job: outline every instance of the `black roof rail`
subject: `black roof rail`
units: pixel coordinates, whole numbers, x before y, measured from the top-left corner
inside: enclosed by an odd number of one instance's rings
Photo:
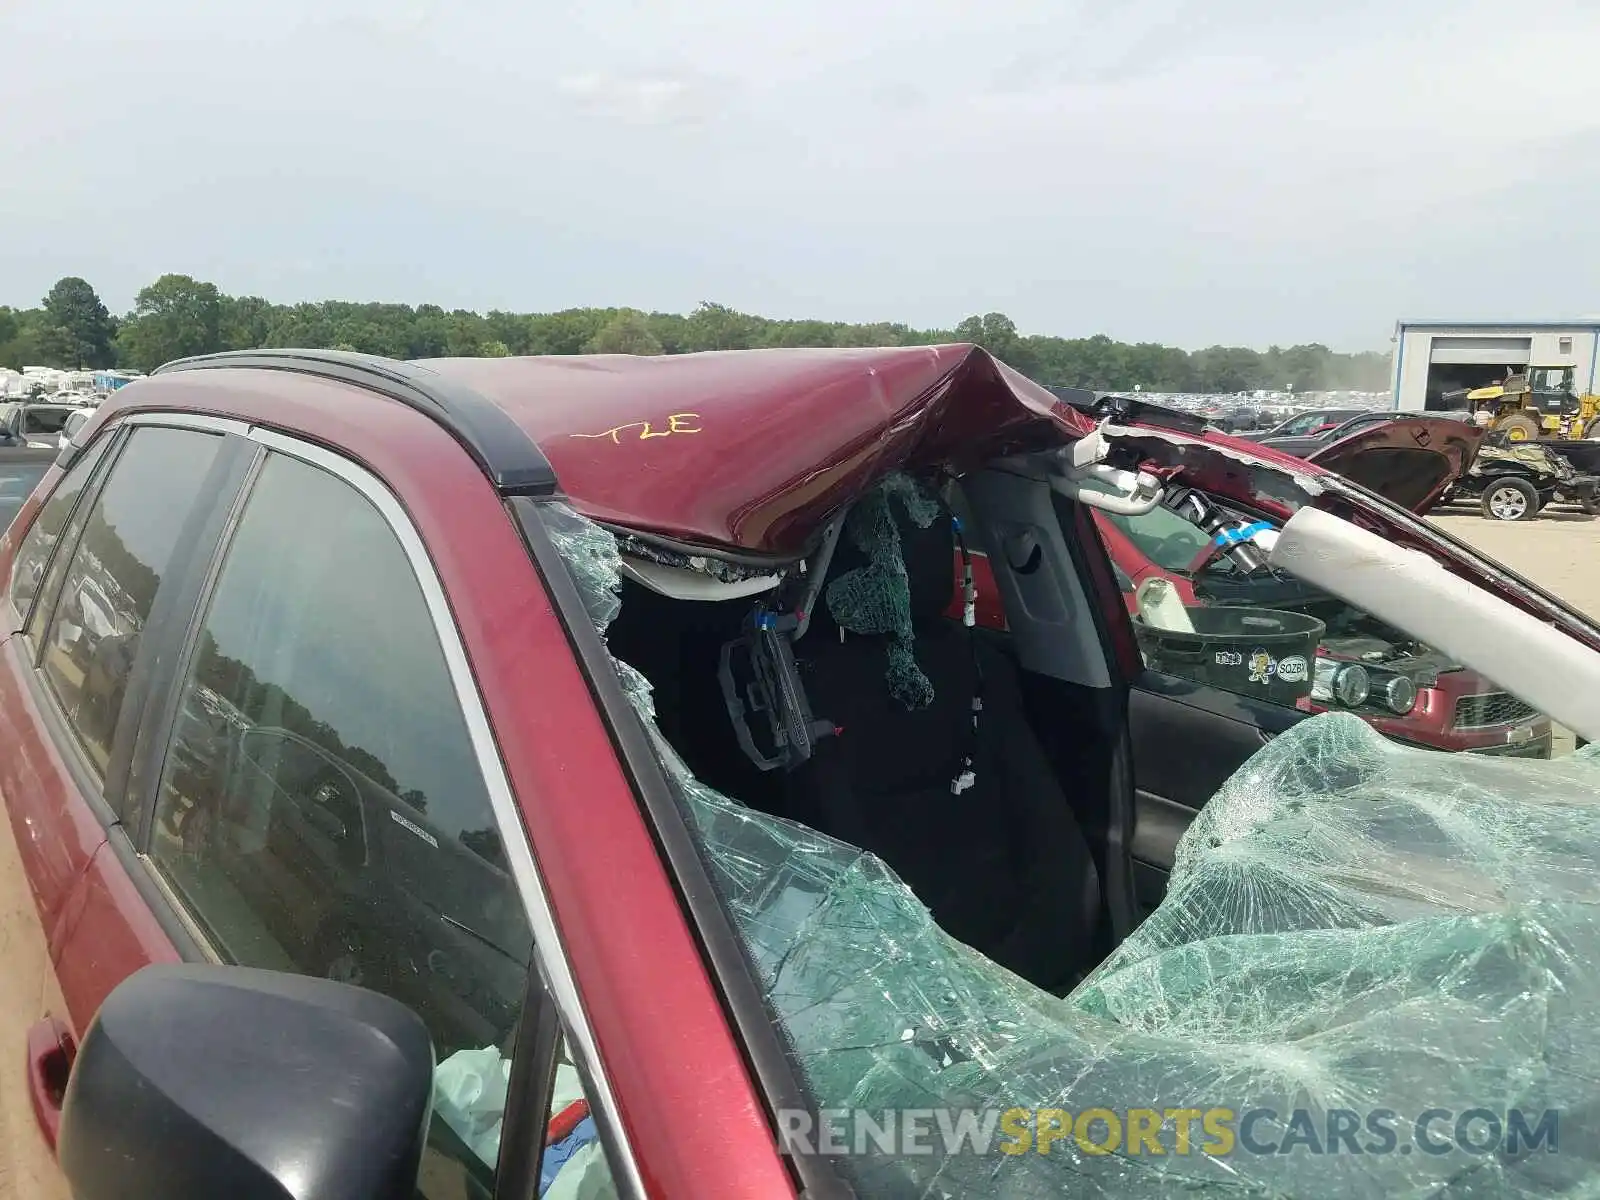
[[[402,403],[436,421],[469,452],[503,495],[551,495],[559,486],[553,467],[537,443],[500,408],[477,391],[446,379],[428,367],[379,356],[330,349],[268,349],[229,351],[175,360],[158,368],[153,374],[210,369],[256,369],[299,373],[352,384]]]

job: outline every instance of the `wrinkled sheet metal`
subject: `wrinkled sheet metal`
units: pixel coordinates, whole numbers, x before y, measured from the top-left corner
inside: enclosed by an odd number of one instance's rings
[[[1299,1144],[1291,1153],[1175,1153],[1175,1118],[1161,1128],[1166,1153],[1091,1153],[1066,1136],[1047,1153],[923,1153],[878,1153],[847,1164],[863,1195],[1054,1197],[1521,1197],[1600,1194],[1594,1112],[1600,1029],[1593,1019],[1600,990],[1600,763],[1588,753],[1544,763],[1410,749],[1386,740],[1352,715],[1312,718],[1273,740],[1226,783],[1181,841],[1166,901],[1065,1000],[1042,992],[941,932],[909,889],[878,858],[793,823],[756,812],[698,781],[658,735],[657,745],[820,1109],[1001,1111],[1017,1109],[1275,1110],[1251,1130],[1258,1145]],[[1523,1112],[1530,1127],[1557,1109],[1558,1139],[1518,1158],[1460,1150],[1405,1152],[1415,1120],[1430,1110]],[[601,632],[618,610],[617,552],[609,533],[567,512],[552,527]],[[1316,1154],[1293,1129],[1297,1109],[1321,1144],[1332,1112],[1359,1114],[1358,1150]],[[622,662],[616,666],[641,717],[654,729],[649,682]],[[1375,1152],[1364,1122],[1382,1109],[1397,1116],[1393,1151]]]
[[[420,364],[477,391],[501,407],[544,451],[574,509],[609,526],[736,554],[785,559],[809,551],[809,541],[826,520],[892,470],[947,466],[957,472],[1008,454],[1063,445],[1093,428],[1093,421],[1048,390],[971,344],[871,348],[796,348],[654,356],[571,355],[435,360]]]

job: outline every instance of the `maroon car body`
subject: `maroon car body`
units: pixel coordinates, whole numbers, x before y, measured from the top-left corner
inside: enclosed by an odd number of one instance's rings
[[[733,352],[683,356],[441,360],[414,367],[325,352],[254,352],[169,369],[114,393],[78,437],[76,462],[126,429],[174,426],[242,440],[251,454],[294,453],[360,477],[388,496],[448,607],[445,646],[457,647],[473,684],[462,700],[501,762],[515,817],[498,834],[526,844],[538,885],[524,895],[557,935],[545,962],[571,994],[562,1015],[585,1035],[609,1099],[597,1105],[625,1153],[614,1173],[658,1197],[795,1196],[804,1182],[774,1146],[767,1033],[730,1013],[729,980],[691,910],[680,863],[662,850],[609,717],[574,651],[573,625],[586,619],[533,555],[508,503],[553,488],[589,519],[688,549],[757,564],[791,559],[814,546],[825,522],[894,468],[962,470],[1018,452],[1064,445],[1094,429],[1097,421],[969,345],[866,350]],[[111,990],[143,964],[211,957],[147,854],[154,782],[129,782],[109,802],[65,731],[66,715],[42,680],[39,642],[6,588],[0,668],[0,720],[7,734],[0,789],[66,1008],[32,1032],[27,1068],[41,1126],[50,1137],[74,1042]],[[1334,505],[1393,541],[1418,547],[1465,577],[1599,650],[1600,633],[1536,588],[1402,512],[1335,492]],[[1158,465],[1186,446],[1186,482],[1285,518],[1283,501],[1256,490],[1242,456],[1322,478],[1321,470],[1214,433],[1173,433],[1134,417],[1126,443]],[[1105,560],[1090,560],[1085,580],[1107,620],[1115,661],[1131,680],[1142,670],[1124,607]],[[139,703],[112,714],[129,739],[157,731],[177,682],[152,667]],[[68,469],[54,467],[0,542],[0,579],[11,580],[17,552]],[[1072,535],[1094,542],[1094,525],[1081,509]],[[250,487],[242,480],[220,502],[231,507]],[[202,581],[212,559],[185,568]]]

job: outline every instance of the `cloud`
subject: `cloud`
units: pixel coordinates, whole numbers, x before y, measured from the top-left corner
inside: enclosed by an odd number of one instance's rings
[[[709,89],[685,78],[660,75],[618,77],[601,71],[565,76],[557,81],[557,89],[576,103],[585,112],[635,125],[650,126],[672,125],[698,120],[708,115],[710,99]]]
[[[1501,0],[1349,0],[1319,5],[1267,0],[832,0],[690,0],[674,7],[637,0],[457,0],[280,0],[271,21],[211,0],[60,0],[0,7],[0,106],[12,119],[0,122],[0,303],[31,304],[63,273],[86,276],[118,310],[161,268],[206,272],[224,289],[288,300],[333,296],[537,310],[590,302],[683,310],[706,296],[762,312],[952,325],[970,311],[1006,310],[1024,330],[1172,341],[1381,345],[1402,312],[1451,313],[1476,280],[1535,248],[1559,260],[1517,295],[1529,315],[1594,305],[1576,297],[1600,271],[1600,233],[1577,212],[1596,184],[1575,154],[1600,132],[1590,67],[1600,53],[1600,9],[1589,0],[1524,0],[1509,22]]]

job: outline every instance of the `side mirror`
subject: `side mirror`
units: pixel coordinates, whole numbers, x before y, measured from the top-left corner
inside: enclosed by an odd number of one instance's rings
[[[389,997],[321,979],[237,967],[157,965],[143,968],[110,993],[81,1042],[65,1094],[57,1155],[75,1200],[412,1200],[430,1115],[434,1058],[430,1036],[418,1015]]]

